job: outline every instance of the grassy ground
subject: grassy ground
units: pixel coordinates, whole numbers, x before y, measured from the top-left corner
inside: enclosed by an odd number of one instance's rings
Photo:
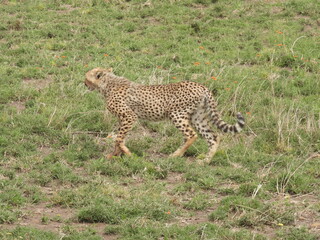
[[[320,237],[320,171],[319,162],[320,140],[320,78],[319,0],[258,1],[194,0],[179,1],[169,0],[160,1],[84,0],[27,1],[3,0],[0,6],[0,195],[0,239],[7,239],[194,239],[261,239],[314,240]],[[209,166],[198,166],[194,160],[202,158],[207,150],[205,142],[200,139],[187,153],[185,158],[169,159],[168,155],[178,147],[182,140],[180,133],[169,123],[140,122],[126,141],[134,156],[108,161],[103,156],[112,149],[112,134],[117,128],[116,119],[104,112],[104,101],[98,93],[88,91],[83,84],[85,71],[97,66],[114,68],[116,73],[137,82],[148,84],[175,82],[187,79],[203,83],[214,92],[219,102],[219,108],[226,120],[233,121],[232,112],[241,111],[246,116],[247,127],[244,133],[236,136],[224,135],[220,148]]]

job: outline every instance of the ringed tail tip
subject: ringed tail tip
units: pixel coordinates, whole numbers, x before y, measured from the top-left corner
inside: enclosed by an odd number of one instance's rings
[[[242,130],[242,129],[245,125],[245,120],[243,116],[239,111],[236,115],[237,119],[237,121],[239,128],[237,128],[238,132]]]

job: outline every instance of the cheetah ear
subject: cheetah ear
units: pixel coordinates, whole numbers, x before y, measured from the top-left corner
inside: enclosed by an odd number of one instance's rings
[[[113,68],[108,68],[107,71],[109,72],[113,72]]]

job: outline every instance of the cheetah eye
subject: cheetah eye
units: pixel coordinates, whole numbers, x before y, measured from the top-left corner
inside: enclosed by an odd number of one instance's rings
[[[102,72],[98,72],[96,76],[97,79],[100,79],[103,75],[103,73]]]

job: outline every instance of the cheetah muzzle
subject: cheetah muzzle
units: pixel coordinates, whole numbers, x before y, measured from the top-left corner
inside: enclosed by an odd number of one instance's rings
[[[187,81],[162,85],[153,85],[147,86],[134,83],[125,78],[114,75],[111,68],[108,69],[96,68],[86,73],[85,85],[91,90],[96,89],[100,91],[104,96],[106,100],[106,107],[111,113],[118,117],[120,125],[116,139],[113,153],[109,154],[107,158],[124,154],[130,155],[131,153],[124,143],[126,134],[131,130],[133,125],[138,118],[156,121],[166,119],[171,120],[176,127],[184,134],[185,142],[170,156],[177,157],[181,157],[197,138],[197,134],[193,126],[201,136],[205,138],[209,146],[209,150],[206,156],[206,161],[210,161],[217,149],[219,142],[218,135],[213,132],[211,128],[210,123],[214,124],[225,133],[229,132],[236,133],[240,132],[245,125],[245,121],[241,113],[236,114],[237,122],[233,125],[228,124],[222,120],[217,109],[217,104],[208,88],[198,83]]]

